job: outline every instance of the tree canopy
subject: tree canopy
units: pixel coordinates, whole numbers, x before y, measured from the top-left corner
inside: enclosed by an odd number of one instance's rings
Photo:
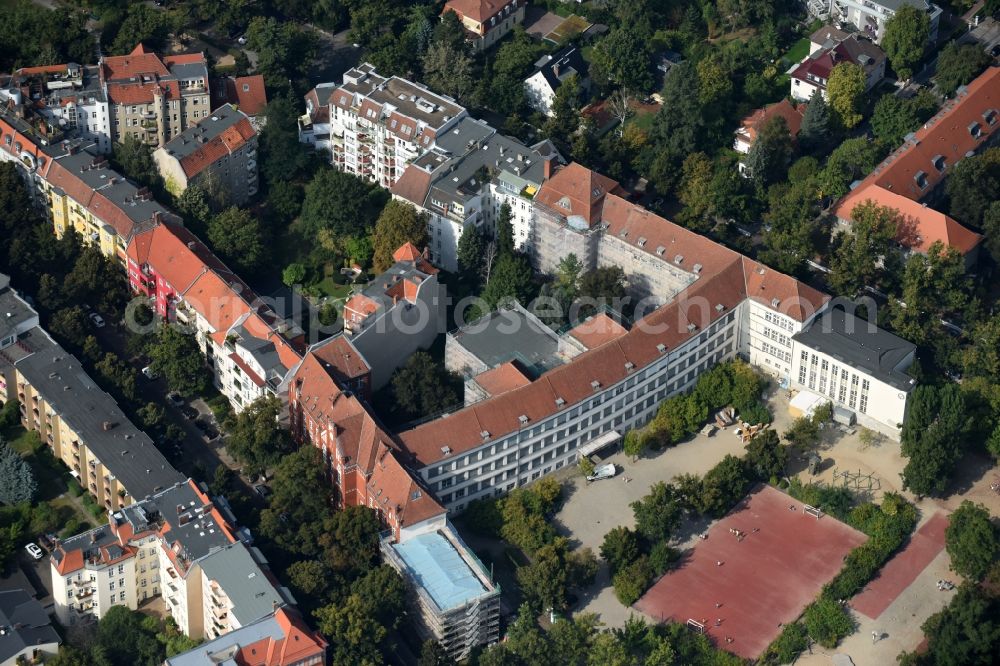
[[[248,210],[235,207],[230,207],[210,220],[207,227],[208,238],[214,250],[233,266],[244,272],[251,272],[260,267],[268,255],[266,234],[259,219]]]
[[[830,75],[827,85],[827,92],[831,109],[842,127],[849,129],[854,127],[862,121],[861,108],[866,86],[865,74],[861,66],[851,62],[841,62],[834,67]]]
[[[888,58],[893,69],[901,80],[908,79],[914,74],[913,69],[922,57],[930,34],[930,19],[927,13],[911,5],[903,5],[896,10],[895,14],[886,21],[881,46]]]
[[[1000,558],[1000,530],[992,523],[989,511],[982,505],[976,505],[966,499],[949,517],[949,524],[946,530],[946,547],[951,560],[951,566],[959,574],[974,581],[983,579]]]
[[[263,397],[251,403],[238,413],[228,419],[226,425],[228,436],[226,447],[228,452],[253,472],[259,473],[276,464],[282,456],[292,451],[293,445],[289,432],[279,426],[278,421],[283,409],[281,401],[274,397]]]
[[[372,244],[374,249],[373,262],[375,271],[380,273],[392,266],[394,262],[393,255],[395,251],[408,242],[421,249],[427,244],[427,219],[425,214],[419,212],[410,204],[396,200],[391,200],[386,205],[377,219],[372,235]]]

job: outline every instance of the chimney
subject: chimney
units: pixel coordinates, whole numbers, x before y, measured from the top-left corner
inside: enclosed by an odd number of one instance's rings
[[[554,157],[551,157],[543,161],[543,176],[546,181],[551,178],[553,174]]]

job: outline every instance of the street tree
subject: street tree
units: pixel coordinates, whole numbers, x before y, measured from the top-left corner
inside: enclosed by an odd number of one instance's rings
[[[157,329],[154,339],[148,349],[152,370],[163,377],[171,391],[176,391],[187,396],[196,397],[205,393],[210,385],[209,372],[203,363],[203,357],[193,334],[186,334],[174,325],[163,325]]]
[[[256,400],[228,419],[225,425],[228,436],[226,447],[227,451],[254,473],[259,474],[277,463],[281,457],[291,452],[294,448],[290,434],[277,424],[283,409],[279,399],[272,397],[264,397]]]
[[[930,34],[930,19],[927,13],[911,5],[903,5],[896,10],[895,14],[886,21],[881,45],[887,56],[893,69],[901,80],[908,80],[914,73],[913,69],[922,57]]]

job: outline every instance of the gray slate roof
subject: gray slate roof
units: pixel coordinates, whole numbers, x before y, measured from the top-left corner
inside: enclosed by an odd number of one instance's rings
[[[846,313],[842,308],[831,308],[818,316],[801,332],[793,338],[805,345],[851,365],[875,378],[903,391],[909,391],[915,387],[915,380],[898,368],[916,349],[915,345],[867,321]]]
[[[121,483],[133,498],[141,498],[185,479],[159,452],[150,437],[131,422],[110,395],[102,391],[85,372],[79,361],[57,344],[41,328],[34,328],[20,339],[33,352],[14,363],[16,367],[68,425],[80,436],[82,442]]]
[[[0,636],[0,664],[12,658],[26,649],[46,644],[60,644],[60,638],[52,626],[48,615],[40,603],[23,590],[0,591],[0,625],[4,629]]]
[[[201,569],[210,580],[216,581],[225,592],[232,604],[232,612],[241,625],[246,625],[271,613],[277,608],[288,603],[294,603],[293,599],[286,599],[267,577],[261,567],[265,562],[264,557],[257,552],[260,561],[251,555],[251,551],[240,541],[213,552],[200,561]]]

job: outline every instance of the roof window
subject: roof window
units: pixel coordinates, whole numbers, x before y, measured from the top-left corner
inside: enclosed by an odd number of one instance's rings
[[[990,126],[992,126],[996,124],[998,117],[998,113],[996,109],[988,109],[983,113],[983,117],[986,123]]]
[[[981,127],[979,123],[974,121],[968,126],[968,130],[971,136],[978,139],[981,135]]]
[[[662,354],[666,352],[667,348],[665,344],[659,343],[661,344],[657,344],[657,351]]]
[[[932,158],[932,164],[939,172],[943,172],[946,166],[946,160],[944,156],[939,154]]]
[[[915,174],[914,179],[916,183],[921,190],[926,189],[928,185],[928,182],[926,173],[922,171],[919,171]]]
[[[593,388],[595,391],[601,388],[601,383],[597,380],[593,380],[591,383],[592,390]]]

